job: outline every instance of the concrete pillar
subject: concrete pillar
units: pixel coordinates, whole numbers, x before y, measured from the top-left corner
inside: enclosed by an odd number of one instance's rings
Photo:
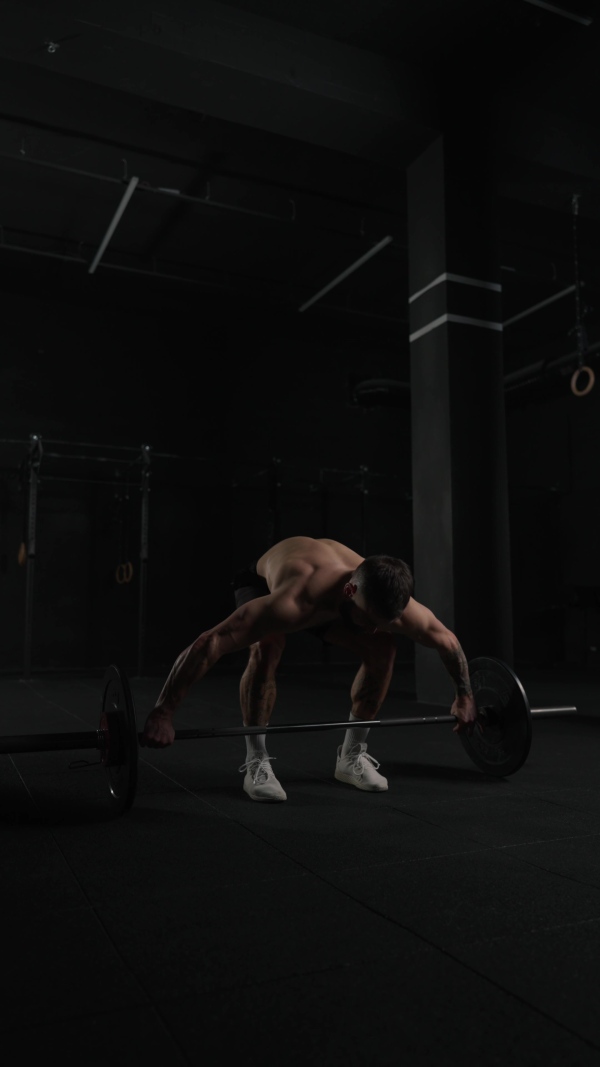
[[[441,135],[408,169],[409,304],[411,355],[411,414],[415,598],[427,606],[456,634],[468,659],[491,654],[512,663],[512,609],[502,352],[501,293],[492,166],[472,135]],[[418,700],[447,705],[454,693],[453,683],[436,653],[416,646],[416,683]]]

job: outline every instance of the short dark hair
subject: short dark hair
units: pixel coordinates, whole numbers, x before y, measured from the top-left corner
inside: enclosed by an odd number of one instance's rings
[[[383,555],[373,555],[364,559],[355,571],[354,581],[365,602],[387,621],[399,616],[406,606],[413,591],[414,581],[410,567],[403,560]]]

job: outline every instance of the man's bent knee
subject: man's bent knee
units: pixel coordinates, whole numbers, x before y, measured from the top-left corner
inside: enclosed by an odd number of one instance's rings
[[[270,635],[251,645],[249,651],[250,661],[254,667],[263,671],[267,671],[276,668],[280,660],[285,647],[285,636],[281,634]]]

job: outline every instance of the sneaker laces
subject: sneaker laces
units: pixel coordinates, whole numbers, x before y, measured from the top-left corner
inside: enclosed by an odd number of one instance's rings
[[[249,759],[239,767],[239,773],[244,773],[247,771],[252,775],[253,783],[258,784],[263,783],[267,781],[273,773],[270,764],[270,760],[278,757],[263,756],[261,757],[253,757]]]
[[[380,762],[376,760],[373,756],[366,751],[361,750],[355,751],[351,749],[346,758],[352,763],[352,773],[358,777],[361,777],[365,769],[362,764],[362,760],[367,760],[376,770],[380,767]]]

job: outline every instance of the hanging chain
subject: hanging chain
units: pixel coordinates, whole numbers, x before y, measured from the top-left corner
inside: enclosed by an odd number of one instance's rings
[[[595,375],[591,367],[585,365],[584,360],[588,350],[588,341],[587,332],[583,319],[589,308],[581,305],[581,288],[583,284],[580,279],[579,272],[579,264],[577,238],[577,218],[579,211],[579,202],[580,194],[573,194],[572,199],[573,223],[574,271],[575,291],[576,319],[575,327],[571,332],[576,334],[577,344],[577,367],[571,378],[571,390],[575,396],[581,397],[587,395],[593,387],[595,382]],[[587,376],[587,384],[580,388],[579,382],[582,374]]]
[[[573,194],[572,200],[573,216],[573,237],[574,259],[575,300],[576,310],[576,321],[575,332],[577,341],[578,363],[580,369],[584,363],[584,358],[587,352],[587,332],[583,320],[583,315],[581,303],[581,284],[579,273],[579,265],[577,235],[577,218],[579,210],[579,200],[580,194]]]

